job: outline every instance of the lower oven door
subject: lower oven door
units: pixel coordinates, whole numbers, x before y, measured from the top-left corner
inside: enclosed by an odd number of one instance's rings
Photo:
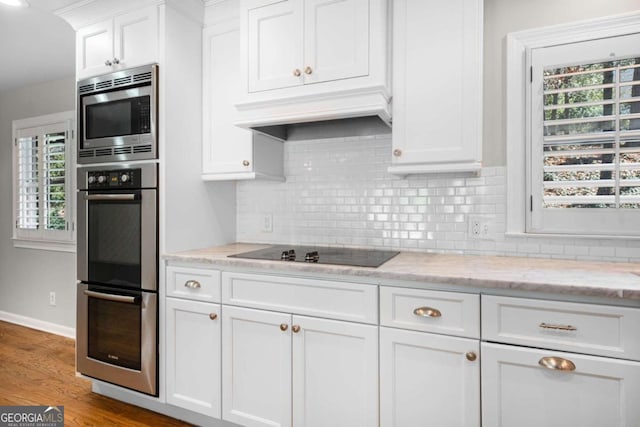
[[[152,395],[157,396],[157,313],[158,309],[157,294],[151,292],[122,290],[80,283],[78,287],[77,300],[77,371],[84,375]]]

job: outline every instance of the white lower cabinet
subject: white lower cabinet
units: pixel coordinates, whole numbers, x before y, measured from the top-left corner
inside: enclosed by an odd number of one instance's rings
[[[375,326],[229,306],[224,306],[222,338],[223,394],[223,419],[247,426],[316,427],[327,426],[374,426],[378,424],[378,328]]]
[[[166,297],[166,394],[168,403],[215,418],[220,418],[221,404],[221,359],[220,350],[221,328],[220,305]]]
[[[590,427],[634,427],[640,425],[640,406],[637,401],[640,394],[640,362],[498,344],[482,343],[482,367],[483,425],[494,427],[565,427],[569,426]]]
[[[380,426],[385,427],[411,427],[425,425],[456,427],[480,427],[480,377],[479,344],[478,340],[380,327]]]

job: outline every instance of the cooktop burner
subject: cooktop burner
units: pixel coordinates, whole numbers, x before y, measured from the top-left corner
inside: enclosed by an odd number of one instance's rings
[[[359,249],[323,247],[275,245],[267,248],[233,255],[229,255],[229,257],[252,259],[281,261],[286,262],[302,262],[341,265],[367,267],[378,267],[398,254],[400,252],[394,251],[390,251]]]

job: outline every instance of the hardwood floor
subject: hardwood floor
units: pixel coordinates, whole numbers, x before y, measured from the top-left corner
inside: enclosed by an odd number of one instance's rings
[[[67,338],[0,321],[0,406],[13,405],[64,405],[65,426],[189,426],[187,423],[109,398],[91,392],[91,381],[75,376],[75,342]]]

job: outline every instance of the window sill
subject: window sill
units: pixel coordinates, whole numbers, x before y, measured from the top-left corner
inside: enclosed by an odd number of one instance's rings
[[[17,238],[13,238],[13,247],[18,248],[33,249],[44,250],[60,252],[76,253],[76,241],[71,241],[67,242],[51,241],[33,240]]]
[[[605,235],[591,234],[569,234],[547,233],[538,233],[516,232],[506,232],[505,237],[527,237],[531,238],[568,239],[574,238],[575,239],[586,239],[609,240],[616,240],[635,241],[640,240],[640,236]]]

